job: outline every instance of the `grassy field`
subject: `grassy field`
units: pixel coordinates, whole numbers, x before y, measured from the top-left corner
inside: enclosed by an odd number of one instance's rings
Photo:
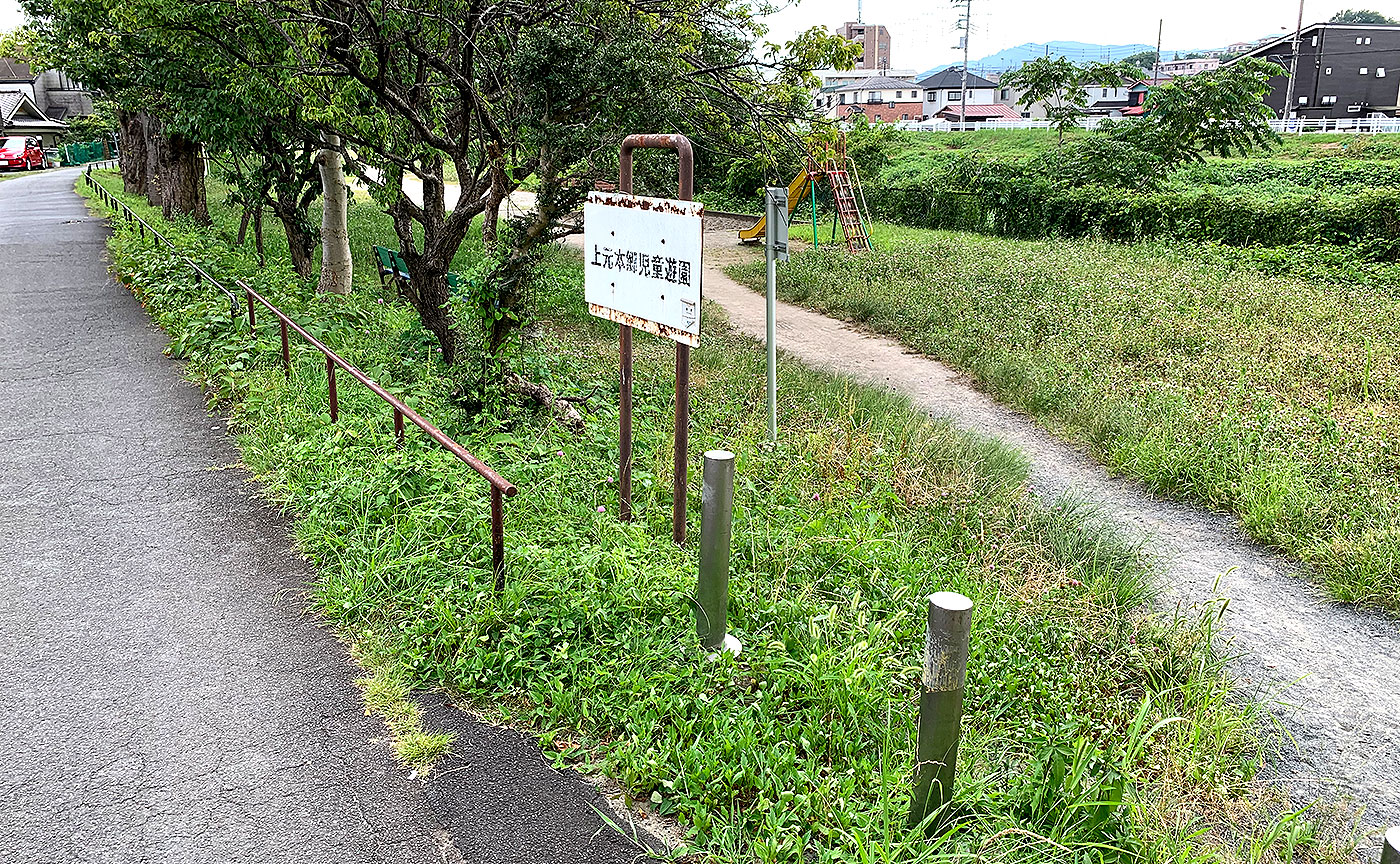
[[[1018,130],[986,130],[967,132],[929,132],[901,131],[893,133],[889,151],[891,162],[925,159],[953,152],[977,150],[990,157],[1005,159],[1022,159],[1037,156],[1058,146],[1058,132],[1047,129],[1022,129]],[[1400,134],[1361,135],[1344,133],[1324,134],[1283,135],[1278,144],[1254,156],[1288,159],[1400,160]],[[1066,141],[1088,133],[1083,130],[1069,130]]]
[[[669,541],[671,348],[655,339],[638,338],[636,383],[637,523],[616,522],[616,329],[585,314],[578,259],[562,250],[548,258],[538,320],[511,365],[563,394],[589,394],[586,431],[571,434],[522,405],[472,415],[460,405],[465,370],[443,368],[411,311],[380,291],[367,263],[368,243],[388,236],[387,219],[360,202],[351,209],[359,291],[349,298],[317,298],[279,262],[263,271],[225,242],[234,215],[215,206],[216,230],[176,229],[179,244],[218,274],[240,274],[522,488],[507,506],[508,579],[503,597],[490,592],[486,484],[416,435],[399,451],[385,407],[359,387],[342,385],[339,425],[328,422],[321,356],[298,348],[291,380],[283,379],[275,328],[253,341],[245,326],[230,328],[225,307],[166,254],[119,232],[110,245],[115,266],[171,338],[171,352],[231,417],[245,460],[273,499],[295,516],[298,547],[316,565],[315,603],[374,667],[367,704],[412,731],[402,706],[407,686],[441,686],[491,719],[532,731],[556,763],[611,776],[641,805],[679,819],[693,846],[719,861],[1116,861],[1170,862],[1338,860],[1343,851],[1310,815],[1285,812],[1250,783],[1263,757],[1253,712],[1232,699],[1210,643],[1215,609],[1162,618],[1145,610],[1152,578],[1147,563],[1112,536],[1090,530],[1074,507],[1038,505],[1024,490],[1025,468],[1018,455],[929,420],[903,402],[786,362],[780,369],[785,442],[765,447],[762,351],[732,333],[712,306],[693,363],[692,464],[702,450],[722,445],[738,452],[730,626],[746,645],[741,658],[709,661],[697,646],[688,598],[694,587],[695,553]],[[930,843],[904,826],[926,593],[961,590],[977,602],[957,808],[967,817],[955,833]],[[419,729],[403,755],[420,764],[447,745]],[[482,253],[473,239],[457,262],[465,270]],[[692,470],[691,513],[698,513],[698,470]]]
[[[1400,498],[1400,280],[1396,265],[1366,263],[1333,249],[1238,250],[1197,246],[1125,245],[1086,240],[1015,241],[969,234],[876,226],[877,253],[859,258],[831,252],[801,254],[779,272],[779,293],[786,299],[885,333],[971,374],[979,386],[1066,437],[1087,444],[1112,471],[1139,479],[1155,491],[1233,511],[1251,534],[1298,557],[1340,599],[1400,612]],[[763,282],[762,265],[737,268],[734,275],[757,288]]]

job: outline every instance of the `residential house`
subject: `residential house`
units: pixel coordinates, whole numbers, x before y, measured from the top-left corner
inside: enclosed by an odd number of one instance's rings
[[[918,86],[924,90],[924,110],[920,112],[928,116],[944,115],[950,107],[955,119],[959,114],[958,107],[966,101],[968,121],[972,120],[972,114],[987,111],[984,106],[997,105],[999,88],[995,82],[969,72],[967,76],[967,92],[962,91],[962,67],[950,67],[928,76],[918,82]],[[1013,112],[1012,118],[1020,117]]]
[[[924,104],[919,85],[910,80],[876,76],[823,91],[818,97],[818,107],[829,117],[846,119],[855,114],[861,114],[873,122],[897,122],[903,120],[920,120],[924,115]]]
[[[25,92],[43,113],[52,119],[61,120],[71,116],[83,116],[93,113],[92,95],[83,85],[59,70],[33,70],[28,63],[12,58],[0,58],[0,91]]]
[[[1131,94],[1135,81],[1125,81],[1122,85],[1114,87],[1104,87],[1098,86],[1085,88],[1088,99],[1084,114],[1088,116],[1119,118],[1125,115],[1126,110],[1132,107]]]
[[[1374,25],[1318,23],[1302,29],[1292,105],[1284,105],[1288,90],[1287,70],[1292,62],[1292,34],[1280,37],[1250,50],[1244,55],[1273,61],[1281,66],[1280,73],[1271,79],[1271,91],[1264,100],[1279,116],[1335,119],[1374,116],[1400,116],[1400,25]]]
[[[1163,60],[1158,62],[1156,68],[1156,74],[1161,77],[1172,77],[1196,74],[1217,69],[1221,64],[1218,56],[1214,57],[1207,56],[1198,58],[1167,61]]]
[[[59,139],[68,128],[66,123],[49,118],[39,108],[27,93],[19,90],[0,90],[0,137],[21,136],[31,136],[38,137],[44,147],[52,147],[57,145]]]

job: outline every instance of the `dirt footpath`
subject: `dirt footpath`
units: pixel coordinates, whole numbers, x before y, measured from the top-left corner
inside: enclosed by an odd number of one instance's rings
[[[1229,652],[1239,654],[1231,669],[1245,691],[1267,702],[1293,740],[1284,744],[1283,771],[1299,803],[1334,792],[1367,809],[1361,821],[1367,828],[1400,824],[1400,626],[1397,622],[1335,605],[1295,572],[1302,566],[1260,548],[1229,517],[1151,496],[1131,481],[1114,478],[1084,453],[1037,428],[1027,417],[975,390],[963,376],[935,360],[914,354],[894,341],[786,303],[778,304],[777,347],[809,365],[902,393],[930,414],[946,417],[965,429],[1000,439],[1023,451],[1030,460],[1032,488],[1046,497],[1070,496],[1090,503],[1160,559],[1169,603],[1204,604],[1218,597],[1230,598],[1224,621]],[[733,231],[709,230],[705,238],[704,298],[723,306],[735,328],[761,342],[765,333],[765,298],[724,276],[722,266],[762,255],[761,247],[741,247]]]

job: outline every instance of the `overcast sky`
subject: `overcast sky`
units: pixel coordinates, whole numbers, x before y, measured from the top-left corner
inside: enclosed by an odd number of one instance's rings
[[[1293,29],[1298,11],[1294,0],[1182,0],[1153,4],[1100,0],[973,0],[971,52],[973,59],[1024,43],[1071,41],[1106,44],[1155,43],[1159,18],[1163,18],[1163,45],[1166,50],[1219,47]],[[960,59],[955,25],[958,14],[949,0],[864,0],[864,21],[885,25],[891,32],[892,67],[919,71]],[[774,41],[782,41],[814,24],[832,27],[856,18],[857,0],[803,0],[785,7],[769,19]],[[1305,0],[1304,24],[1327,20],[1340,8],[1371,8],[1400,19],[1400,0]],[[0,0],[0,30],[9,30],[23,21],[17,0]]]
[[[1297,0],[1180,0],[1154,4],[1101,0],[973,0],[970,52],[974,60],[1023,43],[1070,41],[1103,44],[1155,44],[1159,18],[1163,19],[1163,50],[1212,48],[1292,30],[1297,23]],[[890,30],[892,68],[919,71],[961,60],[961,53],[954,48],[959,34],[955,27],[959,13],[949,0],[864,0],[864,22],[884,25]],[[773,41],[782,41],[814,24],[834,27],[856,19],[857,0],[800,0],[769,18]],[[1370,8],[1400,20],[1400,0],[1305,0],[1304,24],[1325,21],[1342,8]]]

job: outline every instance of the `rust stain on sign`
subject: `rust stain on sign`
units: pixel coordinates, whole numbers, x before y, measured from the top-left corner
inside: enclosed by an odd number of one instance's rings
[[[683,216],[704,216],[704,206],[702,202],[692,202],[596,191],[589,193],[587,203]]]

